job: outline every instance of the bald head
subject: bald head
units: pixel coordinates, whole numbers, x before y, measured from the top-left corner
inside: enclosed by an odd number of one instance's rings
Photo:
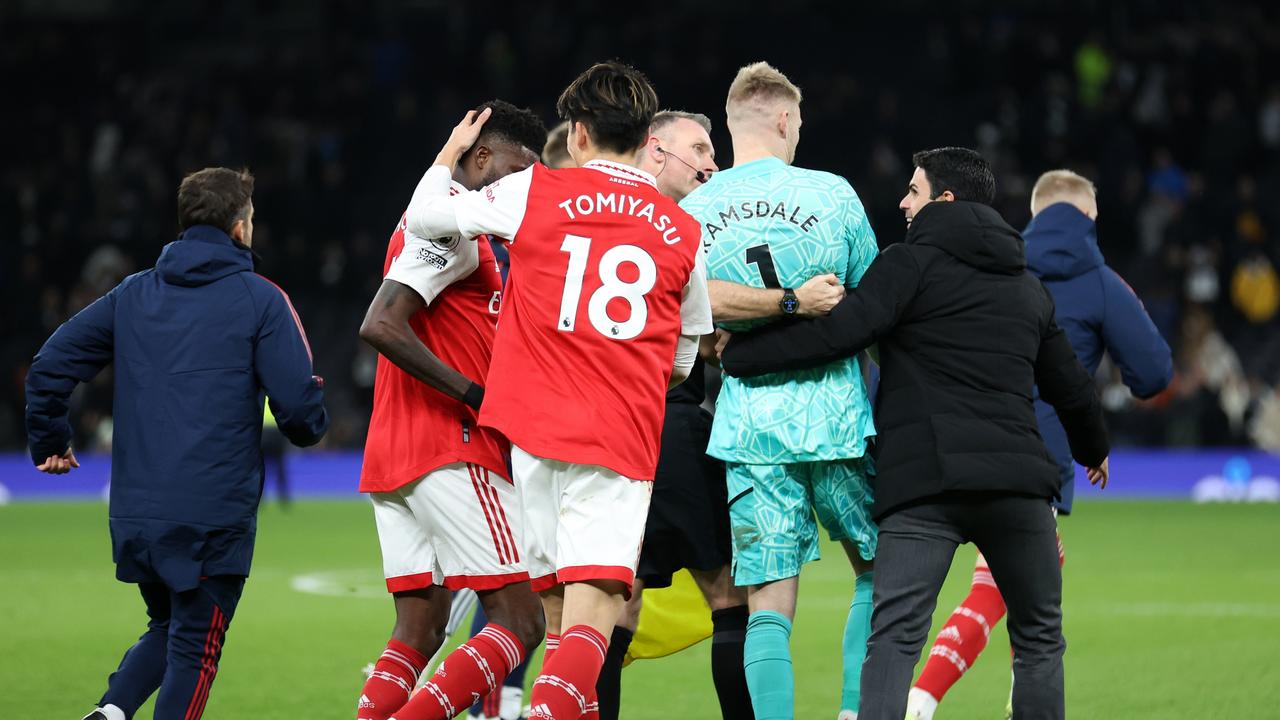
[[[781,72],[766,62],[757,62],[741,68],[730,86],[726,103],[727,125],[736,142],[744,139],[770,146],[771,152],[789,163],[794,159],[795,148],[799,139],[801,90]]]
[[[1046,172],[1036,182],[1031,195],[1031,210],[1033,218],[1050,205],[1064,202],[1069,203],[1091,219],[1096,220],[1098,213],[1096,194],[1096,188],[1090,180],[1070,170],[1060,169]]]

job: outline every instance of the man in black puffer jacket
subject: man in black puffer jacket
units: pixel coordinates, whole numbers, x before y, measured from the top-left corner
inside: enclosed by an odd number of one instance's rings
[[[884,250],[851,293],[826,317],[769,327],[731,338],[721,355],[725,372],[742,377],[824,364],[879,342],[882,376],[876,403],[878,442],[875,513],[880,529],[872,634],[863,675],[860,720],[898,720],[903,717],[914,666],[927,635],[937,596],[958,545],[972,540],[983,553],[1007,602],[1015,661],[1014,718],[1063,718],[1061,579],[1051,501],[1060,496],[1060,475],[1038,432],[1033,402],[1035,390],[1058,411],[1076,461],[1090,468],[1090,481],[1106,484],[1109,447],[1096,389],[1054,319],[1053,299],[1039,280],[1027,272],[1022,238],[991,207],[995,178],[979,153],[956,147],[915,154],[916,169],[902,204],[910,227],[904,242]]]

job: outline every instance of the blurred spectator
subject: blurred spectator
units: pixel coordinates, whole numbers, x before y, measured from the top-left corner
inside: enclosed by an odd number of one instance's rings
[[[1216,329],[1212,316],[1204,307],[1196,306],[1189,309],[1183,322],[1181,344],[1178,354],[1181,381],[1177,389],[1180,404],[1186,409],[1171,431],[1170,445],[1227,445],[1237,443],[1243,432],[1244,416],[1250,402],[1250,392],[1237,354]]]

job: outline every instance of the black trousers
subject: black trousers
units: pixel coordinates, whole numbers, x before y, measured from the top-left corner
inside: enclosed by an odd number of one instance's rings
[[[938,594],[949,569],[958,544],[974,542],[985,557],[1008,608],[1008,628],[1014,652],[1013,719],[1018,720],[1060,719],[1064,717],[1063,639],[1061,627],[1061,572],[1058,558],[1055,520],[1048,500],[1008,495],[984,495],[941,499],[895,511],[880,521],[871,635],[862,675],[859,720],[902,720],[915,667],[927,638]]]
[[[108,679],[108,689],[98,705],[114,704],[131,718],[152,694],[159,691],[154,711],[154,720],[195,720],[201,717],[216,675],[226,631],[239,600],[246,579],[240,576],[217,576],[201,579],[199,587],[179,593],[160,582],[138,584],[149,616],[148,629],[126,653],[117,669]]]

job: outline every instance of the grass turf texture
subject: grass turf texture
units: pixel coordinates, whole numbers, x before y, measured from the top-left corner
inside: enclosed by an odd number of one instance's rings
[[[1280,507],[1117,502],[1081,504],[1077,515],[1063,521],[1066,548],[1067,705],[1070,716],[1139,718],[1260,717],[1280,706],[1280,668],[1274,658],[1280,628]],[[392,622],[392,605],[381,589],[378,548],[369,506],[356,502],[301,502],[285,512],[273,505],[263,508],[254,571],[232,625],[205,717],[350,719],[362,681],[360,669],[381,651]],[[78,718],[93,706],[121,655],[144,629],[143,605],[134,587],[113,581],[104,505],[85,503],[17,504],[0,508],[0,712],[3,718]],[[797,718],[834,718],[839,694],[841,633],[853,584],[839,548],[828,545],[823,560],[805,569],[793,642],[797,680]],[[629,720],[719,717],[709,672],[708,642],[669,658],[639,662],[624,671],[623,717]],[[1009,686],[1008,639],[1002,622],[981,661],[947,697],[938,718],[1001,718]],[[967,590],[973,558],[972,546],[961,548],[935,614],[934,633]],[[300,574],[329,595],[294,590]],[[137,717],[151,718],[150,704]]]

